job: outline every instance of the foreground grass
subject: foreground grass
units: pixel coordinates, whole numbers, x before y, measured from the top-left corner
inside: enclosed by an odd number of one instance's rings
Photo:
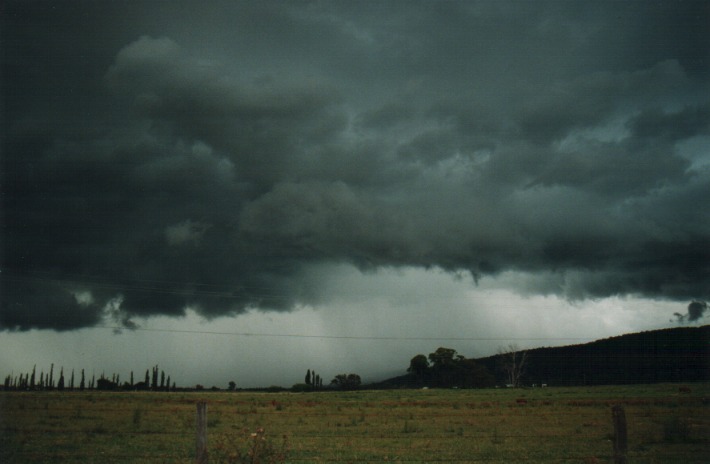
[[[4,463],[91,462],[195,462],[195,405],[199,400],[208,402],[208,440],[211,462],[223,462],[247,448],[257,430],[277,450],[287,445],[286,462],[541,462],[588,463],[611,462],[613,425],[611,419],[611,405],[623,404],[629,428],[629,463],[708,462],[710,458],[710,384],[691,385],[691,394],[680,393],[676,384],[642,386],[559,388],[524,390],[416,390],[302,393],[218,393],[0,392],[0,461]]]

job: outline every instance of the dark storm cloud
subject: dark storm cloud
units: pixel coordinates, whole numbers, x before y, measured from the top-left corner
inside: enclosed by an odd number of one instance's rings
[[[691,302],[688,306],[686,314],[674,313],[675,317],[676,315],[677,322],[682,323],[686,321],[690,322],[694,322],[699,320],[703,318],[705,312],[708,308],[708,304],[704,301],[696,301]]]
[[[3,20],[5,99],[2,157],[2,327],[71,329],[108,321],[133,329],[135,316],[182,315],[189,306],[209,317],[257,308],[283,310],[325,299],[308,267],[347,262],[365,269],[412,266],[471,272],[477,278],[515,270],[531,277],[516,290],[584,298],[631,295],[686,301],[710,293],[710,218],[704,203],[710,195],[708,64],[703,53],[709,35],[697,17],[708,18],[704,2],[681,2],[673,10],[644,3],[582,3],[416,2],[355,8],[347,3],[210,3],[193,11],[140,1],[134,18],[116,10],[117,24],[83,28],[73,15],[102,18],[106,11],[94,3],[68,3],[61,11],[31,10],[13,2]],[[32,39],[21,26],[36,16],[50,27]]]

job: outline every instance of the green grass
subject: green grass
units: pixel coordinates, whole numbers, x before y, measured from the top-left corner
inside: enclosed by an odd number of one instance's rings
[[[227,462],[230,456],[248,452],[257,434],[279,463],[285,449],[285,462],[532,462],[591,463],[611,462],[613,429],[610,406],[624,404],[628,426],[630,463],[707,462],[710,455],[710,384],[694,384],[690,394],[680,394],[676,384],[573,388],[462,390],[417,390],[299,393],[218,393],[0,392],[0,463],[83,462],[194,463],[196,402],[208,402],[208,442],[211,462]]]

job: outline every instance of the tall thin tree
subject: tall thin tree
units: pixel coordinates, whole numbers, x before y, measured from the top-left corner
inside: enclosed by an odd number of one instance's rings
[[[60,370],[60,376],[59,378],[57,388],[58,386],[58,390],[64,390],[65,382],[63,372],[63,365]]]
[[[498,353],[502,363],[502,368],[506,375],[508,384],[514,387],[520,386],[520,382],[525,370],[527,357],[527,351],[521,351],[518,346],[514,344],[510,344],[505,348],[500,348]]]
[[[157,391],[158,383],[158,365],[157,365],[153,367],[152,378],[151,388],[153,391]]]

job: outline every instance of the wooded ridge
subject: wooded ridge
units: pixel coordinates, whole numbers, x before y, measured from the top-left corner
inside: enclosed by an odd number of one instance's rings
[[[469,359],[456,355],[461,366],[475,366],[480,382],[468,380],[460,385],[456,383],[442,384],[432,372],[434,364],[422,364],[428,359],[423,355],[416,355],[412,360],[407,374],[376,383],[373,388],[455,387],[500,386],[549,386],[643,384],[670,382],[710,382],[710,325],[698,327],[682,327],[628,334],[583,344],[512,351],[508,348],[496,355],[475,359]],[[445,350],[456,351],[446,348],[440,348],[434,353],[430,354],[429,359],[436,359],[436,353]],[[517,355],[517,365],[511,363],[512,355]]]

